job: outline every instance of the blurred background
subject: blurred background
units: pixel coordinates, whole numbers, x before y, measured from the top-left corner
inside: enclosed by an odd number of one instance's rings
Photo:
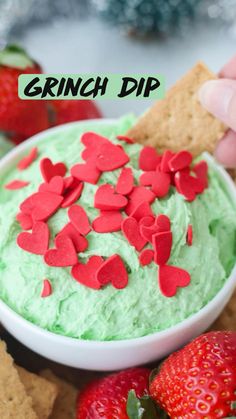
[[[0,0],[0,49],[10,42],[16,42],[26,49],[30,55],[42,66],[44,72],[57,73],[115,72],[130,73],[134,72],[145,73],[160,73],[165,76],[167,87],[171,85],[198,60],[204,60],[211,69],[217,72],[220,68],[236,51],[236,0],[74,0]],[[139,100],[108,101],[100,101],[99,106],[105,117],[116,117],[131,111],[140,114],[150,105],[149,101]]]

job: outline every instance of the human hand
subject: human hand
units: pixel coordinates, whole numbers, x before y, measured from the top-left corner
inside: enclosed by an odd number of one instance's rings
[[[199,92],[199,99],[202,105],[210,112],[230,127],[230,129],[219,142],[215,151],[215,158],[227,168],[236,168],[236,56],[234,56],[222,69],[219,74],[221,80],[212,80],[204,83]]]

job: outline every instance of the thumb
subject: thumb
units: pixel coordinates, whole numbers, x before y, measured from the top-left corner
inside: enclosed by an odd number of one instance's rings
[[[201,87],[199,91],[199,99],[203,107],[204,107],[211,113],[221,120],[232,129],[236,131],[236,80],[221,79],[219,80],[213,80],[205,82]]]
[[[215,156],[218,161],[226,167],[229,168],[236,168],[236,134],[233,130],[228,130],[224,137],[221,139],[216,148],[215,152]]]

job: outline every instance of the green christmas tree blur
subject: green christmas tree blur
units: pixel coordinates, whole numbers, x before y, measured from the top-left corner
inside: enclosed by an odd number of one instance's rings
[[[142,34],[153,33],[167,34],[174,28],[178,28],[191,20],[194,16],[199,5],[204,0],[93,0],[94,4],[101,15],[106,21],[112,24],[117,25],[117,24],[129,32]]]

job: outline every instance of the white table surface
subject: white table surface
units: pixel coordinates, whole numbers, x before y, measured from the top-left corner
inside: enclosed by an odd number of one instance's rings
[[[28,29],[17,40],[24,45],[32,56],[42,64],[46,72],[57,73],[80,73],[93,72],[104,73],[108,72],[121,73],[159,73],[165,75],[167,87],[171,85],[198,60],[204,60],[212,70],[217,71],[232,55],[236,54],[236,38],[227,31],[213,24],[195,24],[188,29],[187,36],[171,36],[164,40],[155,39],[147,41],[136,39],[123,35],[117,28],[109,26],[94,17],[90,17],[79,21],[69,20]],[[139,114],[144,111],[146,107],[150,106],[150,100],[109,100],[99,102],[106,117],[115,117],[131,111]]]

